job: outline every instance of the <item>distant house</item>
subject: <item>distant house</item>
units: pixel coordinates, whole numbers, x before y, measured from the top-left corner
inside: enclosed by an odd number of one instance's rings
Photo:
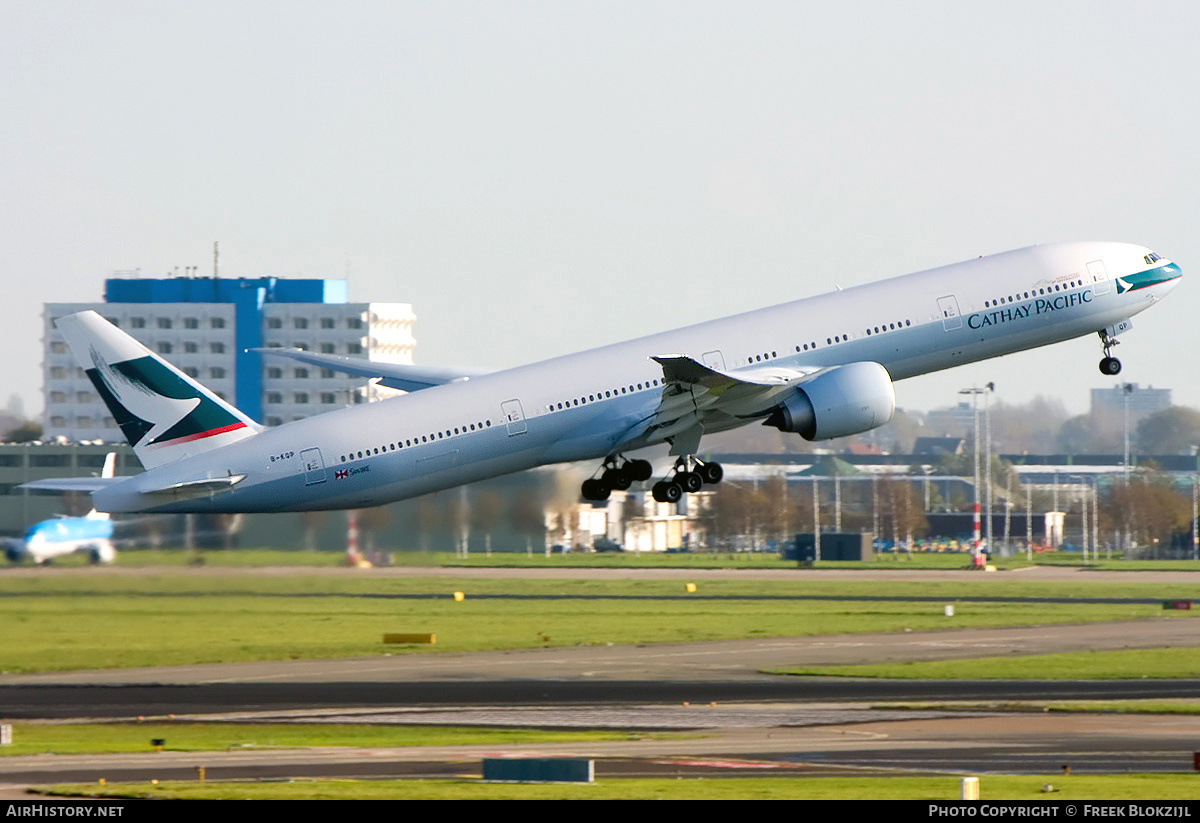
[[[957,437],[917,437],[914,444],[913,454],[918,455],[936,456],[945,455],[962,455],[965,450],[965,439]]]
[[[856,443],[851,443],[848,449],[848,453],[855,455],[880,455],[885,454],[883,450],[878,444]]]

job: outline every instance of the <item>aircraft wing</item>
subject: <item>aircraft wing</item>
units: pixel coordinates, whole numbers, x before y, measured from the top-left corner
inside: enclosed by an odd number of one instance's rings
[[[746,419],[762,415],[777,405],[779,398],[812,373],[789,368],[770,366],[733,372],[717,369],[684,355],[666,355],[652,357],[663,369],[664,385],[660,403],[643,435],[669,439],[672,443],[671,454],[694,454],[705,429],[719,430]]]
[[[467,379],[488,373],[487,370],[473,370],[386,363],[367,359],[315,353],[295,348],[271,347],[251,349],[259,353],[292,359],[304,363],[353,375],[379,379],[379,384],[389,388],[410,392]]]

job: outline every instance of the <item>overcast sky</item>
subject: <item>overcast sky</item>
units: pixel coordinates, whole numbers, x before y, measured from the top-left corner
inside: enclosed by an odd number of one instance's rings
[[[1126,365],[1120,379],[1174,389],[1175,402],[1199,406],[1197,297],[1200,263],[1200,5],[1193,2],[874,3],[550,2],[108,2],[0,0],[0,258],[6,355],[0,361],[0,401],[16,391],[32,413],[41,409],[41,304],[102,299],[102,279],[121,269],[156,277],[191,264],[211,274],[213,240],[220,240],[222,276],[349,277],[352,300],[413,303],[419,363],[508,366],[872,280],[1041,242],[1112,239],[1148,245],[1183,266],[1185,282],[1160,305],[1139,316],[1116,352]],[[957,389],[994,380],[1005,403],[1057,395],[1073,413],[1086,411],[1089,388],[1115,384],[1097,371],[1100,345],[1095,337],[904,382],[896,387],[900,406],[924,410],[957,402]]]

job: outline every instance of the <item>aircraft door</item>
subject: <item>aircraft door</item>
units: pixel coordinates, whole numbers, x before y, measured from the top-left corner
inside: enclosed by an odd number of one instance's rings
[[[509,436],[513,436],[526,433],[527,426],[520,401],[516,398],[502,402],[501,407],[504,416]]]
[[[945,331],[950,331],[962,328],[962,320],[957,301],[955,295],[948,295],[938,298],[937,303],[942,318]]]
[[[1088,272],[1092,279],[1096,295],[1104,295],[1109,293],[1111,289],[1111,284],[1107,277],[1106,268],[1102,260],[1095,260],[1087,263]]]
[[[725,365],[722,352],[718,350],[703,353],[702,360],[703,364],[708,367],[718,371],[725,371]]]
[[[319,448],[310,448],[300,452],[301,464],[305,474],[305,485],[313,485],[326,482],[326,472]]]

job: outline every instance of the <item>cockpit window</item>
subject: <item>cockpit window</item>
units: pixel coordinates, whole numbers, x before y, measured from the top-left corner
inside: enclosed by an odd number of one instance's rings
[[[1152,264],[1162,259],[1157,253],[1152,252],[1144,256],[1144,260],[1146,264]]]

